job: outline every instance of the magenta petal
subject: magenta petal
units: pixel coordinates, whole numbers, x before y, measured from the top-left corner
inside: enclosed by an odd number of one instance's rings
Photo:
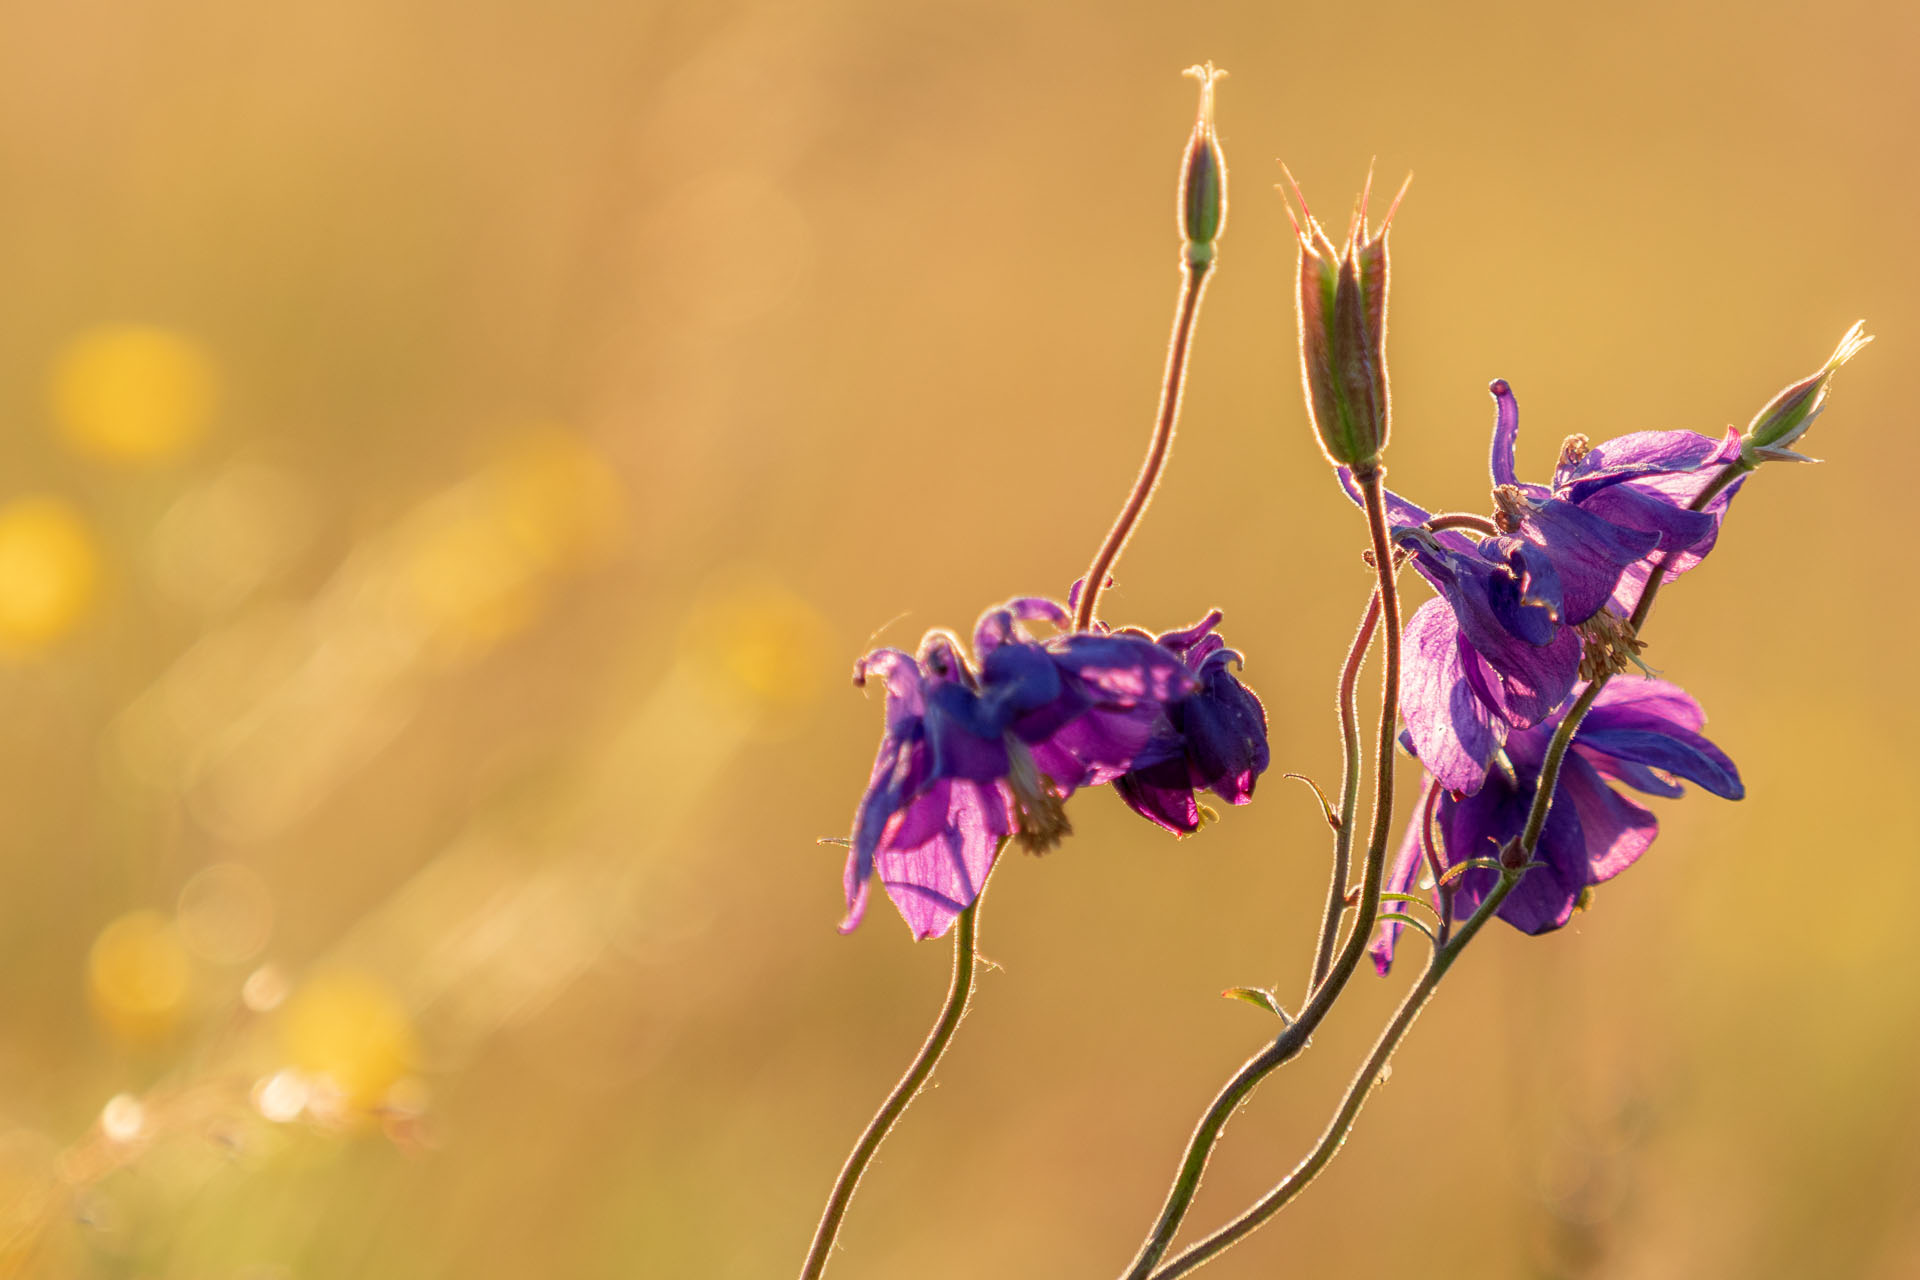
[[[1001,840],[1011,829],[1008,801],[1001,784],[958,780],[935,783],[927,798],[938,796],[945,806],[944,820],[914,827],[928,833],[916,843],[907,844],[895,838],[884,843],[874,859],[878,876],[917,940],[942,935],[961,911],[975,900],[991,869]]]
[[[1586,862],[1592,882],[1597,883],[1612,878],[1636,861],[1655,839],[1659,827],[1653,814],[1612,790],[1598,772],[1578,753],[1570,753],[1564,761],[1555,798],[1555,808],[1570,801],[1579,818]]]
[[[1415,753],[1429,774],[1448,790],[1470,794],[1480,788],[1489,763],[1501,744],[1505,726],[1474,693],[1464,671],[1471,654],[1463,650],[1458,623],[1444,600],[1434,599],[1421,606],[1405,628],[1401,666],[1401,709]]]

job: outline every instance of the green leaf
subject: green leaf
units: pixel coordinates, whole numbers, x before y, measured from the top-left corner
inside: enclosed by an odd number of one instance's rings
[[[1221,993],[1224,998],[1239,1000],[1265,1010],[1281,1019],[1284,1024],[1291,1024],[1292,1019],[1281,1006],[1273,992],[1267,989],[1251,987],[1231,987]]]

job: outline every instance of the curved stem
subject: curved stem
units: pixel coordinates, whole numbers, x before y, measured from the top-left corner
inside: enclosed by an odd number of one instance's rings
[[[1425,972],[1409,992],[1382,1033],[1315,1148],[1288,1176],[1242,1216],[1185,1250],[1151,1274],[1150,1280],[1168,1280],[1190,1272],[1240,1241],[1285,1207],[1329,1164],[1344,1143],[1366,1101],[1399,1044],[1463,949],[1493,914],[1522,875],[1520,871],[1503,871],[1500,882],[1449,943],[1437,949]]]
[[[1145,1280],[1169,1280],[1199,1267],[1255,1230],[1288,1204],[1328,1165],[1344,1143],[1378,1076],[1454,961],[1530,867],[1557,788],[1557,778],[1579,725],[1611,676],[1604,675],[1590,683],[1562,718],[1545,754],[1524,829],[1502,866],[1500,881],[1468,921],[1434,956],[1383,1032],[1317,1146],[1282,1182],[1237,1219],[1180,1253],[1165,1266],[1145,1273]],[[1729,464],[1689,506],[1700,511],[1749,467],[1737,462]],[[1643,626],[1665,575],[1657,565],[1629,621],[1634,633]],[[1239,1092],[1242,1098],[1257,1081],[1257,1076]],[[1371,930],[1371,921],[1364,928],[1356,927],[1356,937]],[[1244,1067],[1236,1082],[1249,1071]]]
[[[1381,612],[1380,593],[1373,591],[1344,665],[1337,693],[1337,709],[1342,735],[1343,761],[1343,783],[1329,894],[1308,988],[1309,996],[1320,986],[1329,971],[1341,921],[1345,915],[1351,848],[1363,763],[1356,706],[1357,680]]]
[[[1447,513],[1430,518],[1424,525],[1430,532],[1438,532],[1450,529],[1465,529],[1480,533],[1485,536],[1499,536],[1500,530],[1492,519],[1471,513]]]
[[[1126,503],[1096,554],[1084,580],[1073,624],[1074,631],[1087,631],[1093,623],[1097,602],[1108,576],[1150,500],[1170,450],[1179,411],[1192,332],[1211,264],[1194,261],[1191,256],[1184,259],[1182,286],[1164,374],[1158,414],[1147,456]]]
[[[1387,840],[1391,827],[1394,734],[1397,725],[1400,665],[1400,612],[1395,578],[1396,562],[1390,546],[1382,493],[1383,468],[1355,476],[1363,491],[1381,603],[1385,655],[1373,823],[1356,920],[1331,970],[1293,1022],[1267,1048],[1243,1064],[1207,1108],[1188,1143],[1159,1218],[1125,1275],[1130,1280],[1143,1280],[1166,1253],[1198,1189],[1210,1154],[1231,1115],[1264,1077],[1299,1053],[1331,1008],[1362,959],[1378,914]]]
[[[961,1022],[973,989],[976,952],[976,919],[979,897],[960,913],[956,922],[953,973],[949,994],[933,1029],[906,1072],[861,1135],[835,1182],[800,1275],[800,1280],[816,1280],[824,1273],[842,1222],[862,1174],[895,1123],[930,1076]]]

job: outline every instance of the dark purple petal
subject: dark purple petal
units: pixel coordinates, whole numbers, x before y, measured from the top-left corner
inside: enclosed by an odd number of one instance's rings
[[[1197,670],[1200,663],[1208,654],[1224,643],[1214,632],[1223,617],[1222,611],[1216,608],[1191,627],[1164,633],[1156,638],[1156,643],[1178,655],[1191,668]],[[1205,646],[1206,652],[1193,653],[1194,648]]]
[[[1157,705],[1146,703],[1131,707],[1089,710],[1051,736],[1033,744],[1031,750],[1037,768],[1064,795],[1081,788],[1106,783],[1131,770],[1168,759],[1180,759],[1180,738],[1167,732],[1164,712]]]
[[[1448,795],[1440,801],[1436,822],[1441,834],[1443,865],[1450,868],[1472,859],[1496,857],[1502,844],[1524,828],[1530,789],[1517,791],[1504,773],[1496,769],[1487,775],[1484,785],[1473,794],[1458,798]],[[1457,914],[1468,915],[1498,883],[1498,874],[1488,868],[1476,868],[1460,873],[1454,881],[1454,903]]]
[[[1464,650],[1457,620],[1444,600],[1434,599],[1421,606],[1405,628],[1401,665],[1401,708],[1416,757],[1440,785],[1452,791],[1471,793],[1479,790],[1490,761],[1502,743],[1506,726],[1474,692],[1465,675],[1465,663],[1478,659]]]
[[[1464,638],[1498,677],[1498,689],[1478,689],[1516,727],[1528,727],[1546,717],[1566,698],[1577,676],[1582,652],[1580,637],[1570,629],[1560,627],[1551,643],[1543,646],[1530,644],[1503,626],[1494,606],[1489,580],[1493,570],[1478,581],[1466,580],[1446,594]]]
[[[1658,833],[1658,822],[1650,812],[1612,790],[1601,775],[1576,751],[1565,757],[1555,795],[1554,808],[1570,804],[1579,818],[1590,884],[1608,880],[1631,866],[1651,844]]]
[[[1660,539],[1656,533],[1618,526],[1582,507],[1555,498],[1533,505],[1521,522],[1520,532],[1527,540],[1542,548],[1558,572],[1562,598],[1560,622],[1570,627],[1586,621],[1606,603],[1614,591],[1624,570],[1653,551]]]
[[[1671,553],[1689,550],[1712,534],[1717,527],[1716,519],[1707,513],[1691,511],[1632,484],[1622,484],[1595,494],[1581,504],[1581,509],[1621,528],[1646,531],[1657,536],[1656,550]]]
[[[1550,807],[1534,859],[1543,865],[1529,869],[1502,903],[1497,914],[1523,932],[1536,935],[1563,926],[1570,919],[1581,891],[1591,883],[1585,836],[1576,805],[1556,802]],[[1533,789],[1529,787],[1518,809],[1518,819],[1502,839],[1509,839],[1522,832]]]
[[[1705,717],[1695,701],[1676,686],[1654,678],[1620,676],[1610,681],[1579,728],[1573,744],[1601,772],[1652,794],[1677,795],[1680,790],[1670,782],[1647,774],[1648,767],[1688,780],[1725,799],[1742,799],[1745,791],[1736,766],[1717,745],[1697,732]]]
[[[1190,834],[1198,829],[1200,818],[1198,805],[1188,776],[1188,766],[1184,757],[1168,759],[1130,772],[1114,780],[1115,791],[1125,803],[1137,813],[1176,835]]]
[[[1561,622],[1562,603],[1559,576],[1551,557],[1542,549],[1513,537],[1490,538],[1482,544],[1487,556],[1499,556],[1506,572],[1497,570],[1486,577],[1487,602],[1500,626],[1531,645],[1542,646],[1552,642]]]
[[[1178,656],[1149,641],[1127,636],[1079,633],[1055,638],[1045,646],[1062,671],[1084,682],[1099,700],[1121,706],[1142,702],[1164,703],[1188,694],[1196,682]]]
[[[1200,687],[1193,695],[1168,709],[1176,727],[1184,737],[1193,786],[1206,788],[1230,804],[1246,804],[1251,798],[1256,778],[1269,764],[1266,714],[1258,698],[1235,678],[1230,667],[1239,657],[1228,649],[1213,654],[1199,672]]]
[[[1005,743],[1006,720],[991,703],[957,684],[937,685],[928,696],[924,720],[926,736],[932,750],[932,777],[987,781],[1007,775],[1008,767]]]
[[[1495,486],[1517,484],[1516,459],[1517,434],[1519,426],[1517,404],[1509,385],[1504,379],[1497,379],[1489,385],[1489,391],[1496,401],[1496,422],[1491,446],[1490,469]]]

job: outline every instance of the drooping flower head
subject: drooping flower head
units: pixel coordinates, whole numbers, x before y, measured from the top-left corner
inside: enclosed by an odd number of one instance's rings
[[[1737,481],[1697,513],[1688,506],[1739,452],[1738,436],[1730,430],[1720,441],[1689,431],[1641,431],[1591,446],[1579,435],[1565,441],[1550,485],[1519,482],[1514,457],[1519,411],[1507,382],[1491,384],[1497,410],[1491,459],[1495,532],[1477,541],[1457,530],[1428,531],[1429,512],[1392,493],[1386,498],[1397,541],[1412,552],[1414,566],[1441,594],[1415,612],[1406,629],[1402,661],[1403,711],[1412,748],[1446,789],[1473,793],[1509,732],[1533,726],[1566,701],[1577,680],[1624,669],[1637,660],[1638,644],[1626,622],[1656,565],[1672,577],[1694,566],[1711,550]],[[1342,474],[1349,492],[1359,500],[1350,477]]]
[[[1608,681],[1572,737],[1531,867],[1499,907],[1497,916],[1529,935],[1564,926],[1592,888],[1630,867],[1651,844],[1659,827],[1653,814],[1615,789],[1616,782],[1657,797],[1680,797],[1682,778],[1726,799],[1741,799],[1745,791],[1734,763],[1700,732],[1706,717],[1697,703],[1677,686],[1657,678],[1623,675]],[[1564,707],[1536,726],[1509,735],[1497,766],[1473,795],[1458,795],[1430,776],[1385,887],[1389,892],[1412,893],[1424,870],[1438,881],[1451,868],[1475,858],[1490,858],[1523,832],[1548,746],[1565,713]],[[1464,918],[1496,887],[1498,871],[1471,867],[1452,880],[1449,905],[1436,887],[1436,906]],[[1401,926],[1388,921],[1370,950],[1379,972],[1386,973]]]
[[[1033,852],[1045,851],[1070,831],[1062,803],[1075,789],[1103,783],[1179,749],[1165,735],[1165,705],[1192,692],[1197,682],[1177,655],[1137,636],[1072,633],[1036,641],[1021,623],[1041,619],[1064,627],[1070,615],[1050,599],[1025,598],[985,613],[975,631],[974,666],[954,636],[929,632],[916,657],[896,649],[875,650],[856,664],[856,684],[876,676],[885,681],[887,721],[870,780],[856,813],[844,879],[848,910],[841,931],[851,931],[865,914],[871,879],[877,875],[917,938],[938,937],[979,893],[1003,840],[1012,836]]]
[[[1113,783],[1122,800],[1136,812],[1177,835],[1189,834],[1200,827],[1201,814],[1195,791],[1207,790],[1232,805],[1246,804],[1251,798],[1257,777],[1269,764],[1266,714],[1258,698],[1234,674],[1244,660],[1214,631],[1223,615],[1215,609],[1194,626],[1160,635],[1155,643],[1178,656],[1197,683],[1192,694],[1166,706],[1166,730],[1178,748],[1158,761],[1138,765]]]

